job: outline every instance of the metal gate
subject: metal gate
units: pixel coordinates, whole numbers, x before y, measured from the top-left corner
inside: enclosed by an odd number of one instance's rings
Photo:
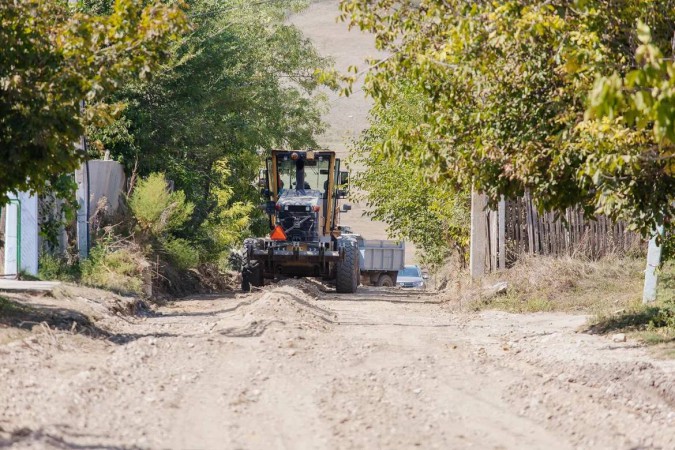
[[[22,207],[20,199],[10,199],[8,204],[0,208],[0,278],[17,278],[21,267],[21,219]],[[8,220],[12,216],[16,216],[16,220]]]

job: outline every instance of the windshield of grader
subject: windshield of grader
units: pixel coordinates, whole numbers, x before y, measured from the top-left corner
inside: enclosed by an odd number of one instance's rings
[[[302,189],[309,190],[317,190],[322,192],[325,199],[330,165],[330,158],[318,156],[315,160],[307,161],[296,161],[291,159],[286,155],[280,155],[277,160],[277,166],[279,174],[280,184],[280,195],[282,195],[290,190]],[[302,167],[304,162],[304,179],[304,186],[297,186],[298,164]]]

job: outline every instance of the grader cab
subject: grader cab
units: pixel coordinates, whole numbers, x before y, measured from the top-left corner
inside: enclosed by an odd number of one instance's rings
[[[274,150],[266,162],[267,168],[261,171],[260,184],[266,202],[261,206],[269,216],[270,235],[264,238],[248,239],[244,242],[245,252],[242,273],[242,290],[249,291],[252,286],[263,286],[265,278],[275,278],[280,275],[321,277],[335,282],[337,292],[354,293],[359,283],[359,250],[356,235],[344,233],[339,224],[340,213],[350,209],[349,205],[338,206],[338,201],[347,197],[348,173],[340,171],[340,161],[332,151],[288,151]]]

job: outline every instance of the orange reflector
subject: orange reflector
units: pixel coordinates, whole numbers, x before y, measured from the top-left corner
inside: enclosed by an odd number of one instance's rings
[[[269,237],[273,240],[279,241],[283,241],[287,240],[287,237],[283,229],[280,225],[277,225]]]

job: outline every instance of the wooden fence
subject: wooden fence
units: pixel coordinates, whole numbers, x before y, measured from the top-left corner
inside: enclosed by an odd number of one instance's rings
[[[638,234],[628,231],[623,223],[614,223],[604,216],[600,216],[592,218],[586,217],[580,209],[568,208],[563,215],[552,213],[539,214],[528,195],[520,199],[500,202],[497,211],[483,211],[485,226],[478,227],[481,233],[484,228],[485,264],[486,271],[492,271],[510,266],[523,254],[563,256],[583,256],[596,259],[609,254],[626,252],[638,248],[644,243]]]

